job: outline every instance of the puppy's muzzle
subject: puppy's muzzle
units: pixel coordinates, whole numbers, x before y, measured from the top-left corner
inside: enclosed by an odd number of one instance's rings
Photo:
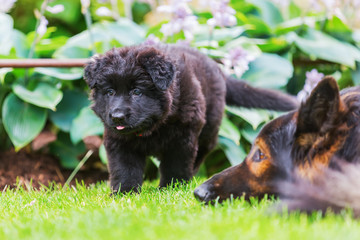
[[[112,121],[116,124],[123,125],[125,121],[125,114],[123,112],[119,111],[116,111],[109,113],[109,116]]]

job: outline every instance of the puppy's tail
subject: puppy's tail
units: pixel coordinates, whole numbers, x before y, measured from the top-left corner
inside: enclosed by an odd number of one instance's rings
[[[292,110],[298,107],[299,103],[297,102],[296,98],[278,91],[272,90],[253,87],[244,82],[245,81],[238,80],[229,76],[226,82],[226,104],[231,105],[240,106],[248,108],[261,108],[273,110],[283,111],[287,111]]]
[[[360,164],[355,164],[340,162],[338,165],[338,169],[324,169],[322,173],[314,177],[310,183],[310,181],[300,177],[296,177],[293,182],[283,182],[278,185],[279,189],[281,202],[276,208],[281,211],[285,207],[290,211],[298,210],[309,213],[315,211],[320,210],[324,213],[329,209],[334,212],[337,213],[344,209],[352,209],[354,217],[360,217],[360,179]]]

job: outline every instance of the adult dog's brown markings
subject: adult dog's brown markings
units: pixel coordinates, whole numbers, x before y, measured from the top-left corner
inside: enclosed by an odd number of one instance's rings
[[[355,215],[360,217],[360,210],[356,201],[360,194],[355,174],[360,173],[360,146],[360,87],[355,87],[343,90],[340,94],[335,80],[331,77],[326,77],[320,82],[306,102],[302,104],[298,110],[280,117],[266,124],[258,135],[250,153],[240,165],[229,168],[220,173],[215,175],[196,189],[194,193],[199,200],[206,202],[211,202],[217,199],[222,201],[233,196],[234,198],[243,196],[247,199],[252,196],[262,197],[266,194],[272,194],[284,197],[290,209],[300,209],[307,211],[319,209],[324,211],[329,207],[338,212],[342,209],[348,207],[353,208]],[[258,157],[261,150],[261,158]]]

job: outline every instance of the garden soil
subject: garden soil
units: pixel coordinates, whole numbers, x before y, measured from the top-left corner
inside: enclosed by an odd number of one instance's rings
[[[13,149],[5,152],[0,152],[0,192],[5,188],[12,188],[16,187],[20,184],[26,187],[30,186],[30,181],[33,188],[38,188],[42,185],[48,186],[50,182],[54,182],[64,184],[73,170],[63,169],[60,165],[59,160],[49,154],[38,152],[27,152],[24,150],[16,153]],[[102,166],[96,159],[90,159],[88,161],[76,175],[75,178],[78,181],[84,181],[85,184],[95,183],[99,181],[103,181],[108,179],[108,172],[106,171],[106,167]],[[71,182],[74,184],[75,180]]]

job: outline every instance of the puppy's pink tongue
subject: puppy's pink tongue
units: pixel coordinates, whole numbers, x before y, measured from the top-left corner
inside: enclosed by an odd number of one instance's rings
[[[122,130],[126,127],[122,126],[117,126],[116,129],[118,130]]]

